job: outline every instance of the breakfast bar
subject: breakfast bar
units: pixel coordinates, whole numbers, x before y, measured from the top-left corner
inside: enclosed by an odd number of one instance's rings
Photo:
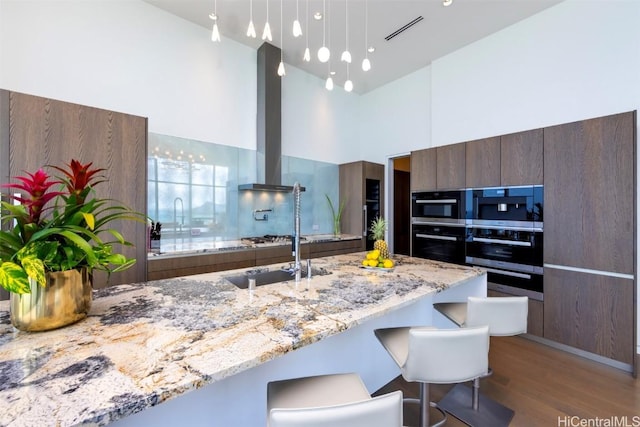
[[[463,300],[469,295],[486,295],[486,273],[480,269],[396,255],[394,269],[362,268],[363,253],[312,259],[312,277],[260,286],[252,291],[237,288],[225,277],[247,273],[247,270],[226,271],[143,283],[120,285],[95,291],[93,305],[88,318],[76,324],[57,330],[40,333],[19,332],[10,325],[7,300],[0,304],[0,426],[137,425],[228,425],[251,426],[264,425],[266,410],[266,383],[274,379],[334,372],[358,372],[371,393],[398,375],[397,367],[376,342],[372,332],[374,328],[406,324],[446,324],[432,309],[433,302]],[[278,264],[258,268],[273,270],[288,266]]]

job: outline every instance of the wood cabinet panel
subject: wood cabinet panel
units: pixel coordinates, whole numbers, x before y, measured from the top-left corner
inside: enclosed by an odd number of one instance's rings
[[[501,182],[501,162],[500,137],[493,137],[466,142],[465,155],[466,160],[465,164],[466,174],[465,180],[467,188],[489,187],[500,186]]]
[[[378,209],[379,215],[384,217],[384,166],[376,163],[358,161],[339,166],[339,185],[340,203],[344,202],[345,206],[342,219],[341,228],[341,233],[362,236],[366,236],[369,225],[376,215],[372,208],[374,206]],[[367,199],[373,195],[367,195],[367,180],[378,181],[378,191],[375,196],[375,200]],[[366,250],[367,239],[361,239],[361,250]],[[365,205],[370,209],[364,210]]]
[[[412,192],[417,191],[431,191],[437,189],[437,168],[436,164],[437,160],[437,148],[431,148],[429,149],[419,150],[411,152],[411,162],[410,171],[411,175],[410,180],[410,188]]]
[[[544,130],[545,211],[544,258],[545,263],[630,274],[634,273],[635,187],[634,163],[635,157],[635,113],[626,113],[551,127]]]
[[[241,268],[247,268],[255,266],[255,252],[252,250],[241,250],[237,251],[226,251],[217,253],[205,254],[200,254],[192,256],[158,257],[150,259],[148,263],[148,280],[158,280],[183,276],[236,269]]]
[[[527,333],[538,336],[543,337],[544,317],[544,302],[531,299],[529,298],[528,306]],[[492,290],[488,290],[486,294],[490,297],[510,297],[514,295]]]
[[[634,357],[634,280],[550,268],[545,267],[544,337],[565,344],[631,365]]]
[[[353,240],[348,240],[333,242],[309,243],[309,258],[317,258],[336,255],[357,252],[362,250],[362,243],[361,239],[357,239]]]
[[[440,147],[437,147],[437,163],[436,167],[437,177],[437,189],[460,189],[465,188],[466,182],[466,172],[465,143],[459,143]]]
[[[126,114],[18,93],[9,92],[9,113],[11,125],[9,139],[9,176],[15,176],[27,171],[33,171],[44,165],[60,165],[69,163],[72,158],[85,162],[93,162],[94,166],[106,169],[104,175],[108,180],[96,188],[97,197],[114,199],[141,213],[146,213],[147,170],[147,119]],[[142,222],[125,222],[113,225],[136,247],[123,248],[122,252],[138,261],[131,269],[111,276],[109,285],[145,281],[147,270],[147,251],[146,224]],[[94,277],[94,287],[101,287],[107,284],[107,276],[97,271]]]
[[[543,185],[543,130],[542,128],[500,136],[501,148],[501,161],[500,165],[502,186],[539,185]]]

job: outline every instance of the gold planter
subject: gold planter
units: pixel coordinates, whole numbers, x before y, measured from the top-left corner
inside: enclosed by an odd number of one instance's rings
[[[24,331],[44,331],[59,328],[76,322],[85,318],[92,304],[92,278],[86,268],[57,272],[50,272],[46,274],[47,284],[44,288],[29,278],[31,294],[22,294],[10,293],[10,315],[13,326]]]

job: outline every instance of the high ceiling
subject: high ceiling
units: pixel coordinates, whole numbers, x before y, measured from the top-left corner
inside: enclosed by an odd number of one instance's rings
[[[264,42],[261,38],[269,6],[269,21],[273,37],[271,44],[280,47],[284,45],[284,62],[324,79],[328,78],[329,64],[318,62],[317,51],[323,44],[323,30],[326,26],[325,41],[331,52],[330,69],[336,73],[333,78],[336,87],[342,87],[347,76],[347,65],[339,59],[346,45],[346,35],[353,60],[349,68],[349,74],[354,86],[354,92],[364,93],[426,66],[436,59],[537,13],[563,0],[455,0],[446,8],[440,0],[252,0],[217,0],[218,24],[223,44],[228,38],[256,49]],[[214,10],[216,0],[145,0],[146,2],[210,30],[214,24],[209,16]],[[365,46],[375,46],[375,52],[368,54],[372,67],[367,73],[362,71],[361,64],[366,52]],[[254,40],[246,36],[251,4],[257,36]],[[296,39],[292,34],[292,26],[298,12],[304,35]],[[424,19],[387,41],[385,37],[419,17]],[[302,60],[307,40],[312,55],[309,63]],[[281,3],[282,7],[284,40],[281,41],[280,21]],[[324,18],[318,21],[313,18],[314,13],[324,11]],[[345,17],[348,10],[348,23]]]

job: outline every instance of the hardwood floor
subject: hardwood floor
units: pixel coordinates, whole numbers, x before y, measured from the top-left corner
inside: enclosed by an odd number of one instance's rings
[[[481,380],[481,393],[516,411],[510,426],[550,426],[607,425],[640,426],[640,380],[634,378],[628,373],[547,346],[521,337],[491,337],[490,365],[494,371],[493,375]],[[407,383],[400,376],[375,393],[379,394],[401,389],[406,397],[418,397],[418,386],[414,383]],[[437,401],[443,397],[452,385],[432,385],[431,390],[431,401]],[[417,410],[411,405],[405,405],[405,425],[417,426]],[[465,426],[462,422],[450,416],[445,426]],[[601,418],[601,424],[586,424],[590,419]],[[619,418],[608,425],[603,418],[608,420],[614,417]]]

